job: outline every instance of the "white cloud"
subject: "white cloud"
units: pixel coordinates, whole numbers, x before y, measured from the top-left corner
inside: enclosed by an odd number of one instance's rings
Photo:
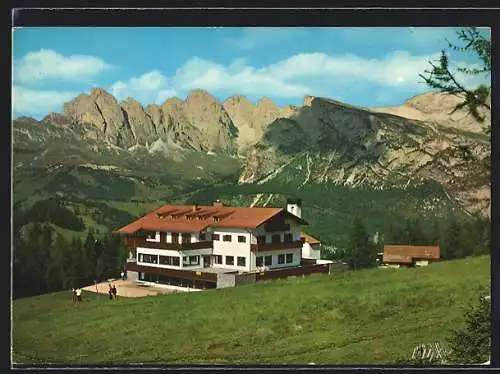
[[[287,80],[316,77],[329,78],[335,78],[332,84],[342,81],[352,81],[377,83],[386,86],[410,86],[418,84],[418,74],[427,68],[429,59],[437,58],[437,55],[427,55],[413,56],[405,51],[397,51],[378,59],[365,59],[352,54],[332,56],[322,53],[299,54],[262,69],[277,78]]]
[[[14,76],[16,81],[23,83],[49,79],[72,81],[84,81],[102,72],[113,67],[97,57],[86,55],[76,55],[64,56],[52,50],[46,49],[42,49],[36,52],[31,52],[27,54],[20,60],[14,63]]]
[[[37,117],[46,115],[50,112],[60,112],[64,103],[71,100],[78,95],[78,93],[66,91],[36,90],[31,89],[21,86],[13,86],[12,97],[12,110],[15,115],[20,114],[36,116]]]
[[[247,95],[253,95],[275,97],[297,97],[302,96],[308,93],[310,88],[304,85],[300,84],[289,83],[270,74],[264,70],[246,65],[239,60],[228,66],[224,66],[216,63],[198,58],[193,58],[180,68],[172,80],[174,86],[184,90],[189,90],[199,88],[212,92]]]
[[[131,96],[145,105],[153,103],[161,104],[163,102],[168,98],[176,95],[176,93],[169,85],[168,79],[158,70],[154,70],[144,74],[139,77],[134,77],[126,81],[117,81],[111,86],[110,91],[118,100],[123,100]]]
[[[258,68],[250,65],[243,59],[238,59],[227,65],[195,57],[189,60],[175,72],[174,76],[168,78],[159,71],[155,70],[127,81],[117,81],[110,90],[120,101],[130,95],[145,104],[164,102],[168,97],[185,94],[194,89],[204,89],[220,97],[238,94],[255,98],[264,96],[276,99],[301,98],[307,94],[337,98],[347,93],[353,93],[368,89],[384,90],[397,93],[425,91],[427,87],[422,84],[418,75],[429,67],[428,61],[439,57],[439,53],[428,55],[412,55],[405,51],[396,51],[377,59],[367,59],[354,55],[330,55],[323,53],[310,53],[298,54],[273,64]],[[464,77],[459,77],[468,84],[475,83],[478,78]],[[374,98],[378,93],[373,93]]]

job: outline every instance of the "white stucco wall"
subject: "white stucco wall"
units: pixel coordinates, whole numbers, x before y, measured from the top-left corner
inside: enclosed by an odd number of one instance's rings
[[[250,246],[251,234],[246,229],[232,229],[229,228],[225,229],[215,229],[213,234],[219,234],[219,240],[213,240],[213,255],[223,255],[223,264],[217,264],[213,263],[213,267],[245,271],[250,271]],[[237,256],[245,257],[245,266],[237,266]],[[234,256],[234,264],[233,266],[225,264],[226,260],[226,256]],[[223,242],[223,235],[231,235],[231,242]],[[246,237],[246,243],[238,243],[238,237],[239,235]]]
[[[274,251],[270,251],[254,252],[251,253],[252,261],[252,267],[251,271],[254,271],[258,268],[255,266],[256,262],[256,257],[261,256],[265,258],[267,256],[272,256],[272,265],[268,266],[265,265],[265,259],[263,259],[263,266],[264,270],[269,269],[281,268],[286,267],[296,266],[300,265],[301,255],[301,248],[293,248],[289,249],[286,249]],[[287,253],[293,253],[293,262],[291,263],[278,264],[278,254],[285,254],[285,262]]]
[[[269,244],[272,243],[272,236],[280,234],[280,241],[283,242],[285,234],[292,234],[292,240],[295,241],[300,240],[300,226],[296,225],[295,221],[287,219],[285,223],[290,225],[290,230],[282,231],[270,232],[272,233],[266,232],[263,225],[252,231],[254,234],[253,240],[252,240],[251,244],[257,244],[257,236],[265,236],[266,238],[265,244]]]
[[[320,260],[320,249],[319,245],[312,245],[312,246],[308,243],[307,242],[303,244],[302,249],[302,257],[304,258]]]

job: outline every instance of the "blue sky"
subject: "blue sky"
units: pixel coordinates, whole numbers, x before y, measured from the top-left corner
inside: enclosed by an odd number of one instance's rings
[[[301,105],[304,95],[325,96],[351,104],[372,107],[396,106],[401,104],[410,97],[428,90],[417,75],[429,66],[427,61],[436,58],[441,50],[447,46],[446,39],[456,41],[455,28],[152,28],[18,28],[13,33],[13,116],[28,115],[40,119],[52,111],[61,111],[63,103],[84,92],[88,93],[92,87],[103,87],[120,101],[129,96],[136,98],[144,105],[155,103],[162,104],[168,97],[177,96],[184,99],[191,89],[204,88],[221,101],[233,95],[246,95],[252,102],[266,96],[280,105]],[[477,63],[471,55],[453,55],[458,65]],[[489,81],[489,77],[463,77],[466,84],[471,86]]]

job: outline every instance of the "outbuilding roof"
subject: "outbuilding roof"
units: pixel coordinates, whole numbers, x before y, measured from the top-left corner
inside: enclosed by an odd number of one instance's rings
[[[317,239],[303,232],[301,232],[300,235],[301,239],[302,239],[307,243],[311,245],[320,244],[320,241]]]
[[[413,260],[438,260],[440,257],[440,246],[416,245],[384,245],[383,263],[399,263],[403,264],[412,263]]]

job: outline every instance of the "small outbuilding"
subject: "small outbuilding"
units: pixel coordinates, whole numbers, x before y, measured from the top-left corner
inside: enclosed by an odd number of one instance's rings
[[[398,268],[402,266],[411,267],[420,266],[426,266],[431,262],[440,260],[440,246],[418,245],[384,245],[383,260],[384,265],[391,267],[396,267]]]

